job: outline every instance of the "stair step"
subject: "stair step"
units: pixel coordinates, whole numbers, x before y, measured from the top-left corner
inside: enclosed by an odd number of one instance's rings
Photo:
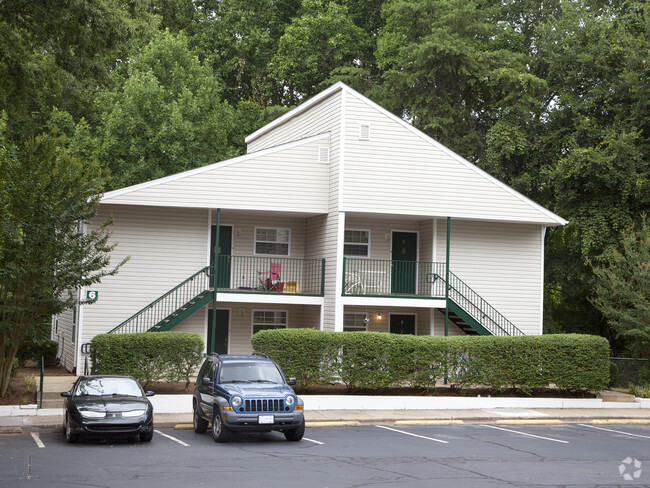
[[[600,393],[600,397],[603,402],[635,403],[635,399],[634,395],[627,393],[617,391],[605,390]]]

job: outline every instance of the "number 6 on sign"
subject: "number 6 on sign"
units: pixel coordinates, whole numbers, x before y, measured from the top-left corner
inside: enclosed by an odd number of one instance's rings
[[[98,292],[93,290],[88,290],[86,294],[87,300],[91,300],[93,301],[98,299]]]

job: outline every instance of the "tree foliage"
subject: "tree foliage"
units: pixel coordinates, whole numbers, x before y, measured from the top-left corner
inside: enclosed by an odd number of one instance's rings
[[[0,397],[5,395],[13,361],[21,341],[31,335],[46,332],[52,316],[78,303],[76,291],[79,287],[92,285],[105,276],[115,273],[121,264],[110,267],[110,253],[116,245],[109,243],[108,221],[96,230],[84,232],[84,227],[95,214],[98,197],[102,193],[103,177],[101,168],[95,164],[85,165],[68,153],[65,139],[54,134],[45,134],[29,140],[19,146],[8,139],[4,117],[0,125],[0,180],[2,184],[2,218],[0,230],[1,253],[0,258]]]
[[[638,230],[628,230],[623,233],[621,251],[613,249],[607,265],[598,266],[594,268],[596,280],[592,302],[603,313],[613,331],[629,343],[633,352],[646,357],[650,356],[650,231],[644,215]]]

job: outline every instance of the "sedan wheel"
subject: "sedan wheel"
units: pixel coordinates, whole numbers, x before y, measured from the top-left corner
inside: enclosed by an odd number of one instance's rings
[[[214,414],[212,425],[212,435],[216,443],[217,442],[226,442],[230,439],[231,431],[226,427],[223,424],[221,416],[217,410]]]
[[[139,437],[140,441],[145,442],[151,442],[154,433],[153,429],[153,425],[151,430],[147,432],[143,432],[139,434]]]
[[[66,415],[65,436],[68,443],[76,443],[79,439],[79,435],[75,433],[73,433],[70,425],[70,421]]]

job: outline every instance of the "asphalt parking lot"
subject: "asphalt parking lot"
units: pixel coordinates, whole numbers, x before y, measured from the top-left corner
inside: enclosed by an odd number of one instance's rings
[[[650,486],[650,426],[620,425],[597,426],[577,423],[552,426],[471,424],[459,426],[417,426],[367,425],[355,427],[309,428],[301,442],[287,442],[281,433],[237,435],[232,443],[216,444],[208,433],[199,435],[190,430],[158,429],[151,443],[84,441],[78,444],[67,444],[59,432],[32,432],[0,436],[0,487],[55,487],[59,486],[150,487],[254,486],[277,487],[352,487],[360,486],[448,487]]]

